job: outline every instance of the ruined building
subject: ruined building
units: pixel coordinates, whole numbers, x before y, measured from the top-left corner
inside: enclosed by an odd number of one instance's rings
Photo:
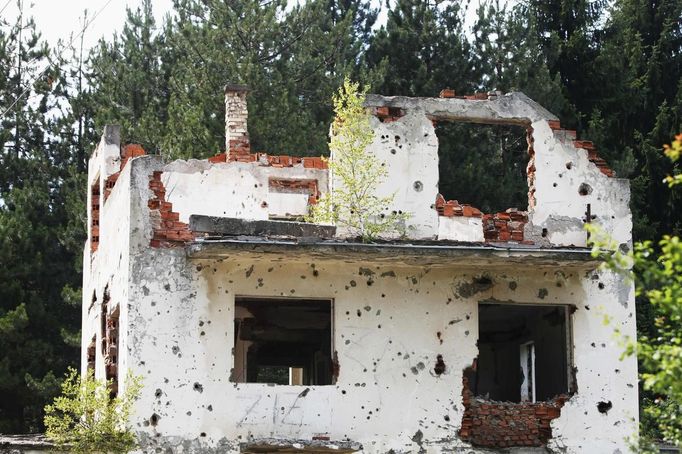
[[[521,93],[456,96],[446,89],[439,98],[366,97],[376,138],[367,151],[386,165],[389,175],[378,192],[395,195],[393,210],[409,213],[405,236],[365,245],[333,226],[300,222],[311,205],[336,185],[324,159],[269,155],[250,150],[245,87],[226,87],[226,152],[209,159],[167,162],[133,145],[121,146],[118,127],[107,127],[89,163],[88,221],[91,227],[84,252],[82,368],[115,381],[110,393],[122,392],[127,370],[143,377],[144,387],[131,421],[145,452],[368,452],[535,452],[608,453],[626,452],[624,438],[635,430],[637,419],[637,375],[635,358],[623,359],[613,329],[635,335],[634,287],[622,277],[601,269],[587,247],[584,222],[598,222],[624,249],[632,245],[628,181],[616,178],[589,142],[576,140],[575,132],[562,129],[557,118]],[[433,126],[446,121],[523,126],[528,146],[528,206],[488,213],[439,195],[439,143]]]

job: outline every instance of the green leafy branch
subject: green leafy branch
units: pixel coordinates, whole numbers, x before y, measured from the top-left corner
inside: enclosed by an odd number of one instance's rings
[[[374,132],[370,124],[370,116],[364,106],[365,92],[359,90],[359,83],[353,83],[347,78],[332,99],[336,116],[331,129],[331,141],[330,146],[332,157],[328,162],[331,180],[340,182],[330,192],[323,195],[315,206],[311,208],[308,218],[309,222],[333,224],[344,227],[354,236],[360,236],[364,242],[369,242],[386,233],[405,233],[400,231],[405,222],[410,217],[408,213],[386,213],[387,208],[393,203],[394,195],[380,197],[376,195],[377,189],[388,175],[385,165],[378,161],[374,155],[365,151],[374,139]]]
[[[114,454],[123,454],[132,450],[138,445],[134,434],[127,425],[134,401],[139,397],[142,386],[141,378],[128,374],[123,396],[110,397],[110,389],[113,382],[95,379],[91,371],[87,377],[80,377],[76,369],[70,369],[62,386],[62,395],[56,398],[53,403],[45,407],[45,418],[46,434],[58,447],[77,454],[99,453]]]

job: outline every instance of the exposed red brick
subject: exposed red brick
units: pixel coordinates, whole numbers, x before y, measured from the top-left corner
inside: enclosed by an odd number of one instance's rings
[[[544,446],[552,436],[551,421],[559,417],[562,407],[568,399],[566,395],[558,396],[550,401],[534,403],[491,402],[475,397],[468,387],[468,379],[464,377],[462,390],[463,404],[465,409],[459,432],[459,437],[475,446],[490,448],[525,447],[537,447]]]
[[[561,129],[560,121],[556,120],[549,120],[548,123],[549,127],[553,130],[557,130]]]
[[[385,123],[391,122],[397,120],[405,115],[405,111],[401,108],[384,106],[373,108],[373,112],[375,116]]]
[[[173,247],[180,246],[195,239],[195,235],[189,228],[188,224],[179,221],[179,213],[172,211],[172,203],[165,201],[165,188],[161,180],[162,171],[154,171],[150,178],[149,187],[152,191],[154,195],[149,199],[148,204],[150,211],[157,213],[157,218],[154,222],[153,231],[153,236],[150,242],[150,247]]]
[[[456,95],[455,90],[453,89],[442,89],[439,95],[442,98],[454,98]]]
[[[597,153],[595,145],[591,141],[579,140],[574,140],[573,145],[577,148],[579,148],[587,150],[588,158],[589,161],[596,165],[596,166],[602,173],[608,177],[615,177],[616,175],[614,171],[609,167],[605,160],[600,157]]]
[[[219,154],[208,158],[208,161],[211,163],[218,163],[225,162],[227,161],[227,157],[226,153],[221,153]]]
[[[100,208],[100,185],[98,179],[91,188],[91,214],[90,237],[91,253],[97,251],[99,243]]]

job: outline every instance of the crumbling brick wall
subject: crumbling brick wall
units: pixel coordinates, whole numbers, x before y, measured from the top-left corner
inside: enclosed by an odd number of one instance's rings
[[[460,438],[476,446],[491,448],[522,447],[535,447],[544,446],[552,436],[551,421],[559,417],[561,409],[569,396],[558,396],[550,401],[533,403],[527,402],[516,403],[487,401],[477,397],[469,390],[467,377],[464,377],[462,395],[465,409],[459,434]]]

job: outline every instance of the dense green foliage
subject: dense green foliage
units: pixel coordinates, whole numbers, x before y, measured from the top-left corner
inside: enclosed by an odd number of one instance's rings
[[[84,177],[87,157],[106,123],[121,123],[125,141],[141,143],[147,150],[173,157],[206,157],[224,148],[222,85],[228,82],[249,84],[250,133],[254,150],[278,154],[328,154],[328,129],[333,117],[331,96],[347,75],[376,93],[434,96],[443,88],[453,88],[460,94],[494,90],[520,90],[560,116],[565,126],[576,128],[580,137],[595,141],[602,155],[620,175],[631,178],[636,239],[658,241],[665,234],[679,234],[682,223],[678,189],[669,190],[664,179],[673,166],[659,150],[682,126],[682,0],[599,0],[524,0],[507,7],[503,1],[483,1],[471,26],[465,26],[463,2],[392,0],[385,25],[376,27],[377,12],[369,0],[310,0],[287,6],[285,0],[174,0],[174,13],[158,24],[151,15],[151,3],[147,0],[121,24],[120,33],[81,56],[78,36],[64,49],[49,49],[41,40],[27,14],[13,22],[0,21],[0,401],[0,432],[40,430],[42,405],[58,392],[58,378],[78,357],[80,259],[85,232]],[[486,129],[469,125],[439,126],[442,188],[446,196],[487,209],[505,208],[496,204],[524,204],[523,181],[526,159],[523,131]],[[651,335],[658,329],[647,305],[638,306],[641,330]]]
[[[604,267],[625,275],[634,281],[638,299],[648,308],[652,324],[635,339],[622,338],[625,348],[625,355],[636,355],[640,362],[640,375],[645,395],[642,416],[642,427],[637,448],[641,452],[658,452],[652,440],[662,439],[682,448],[682,382],[680,378],[682,371],[682,243],[679,236],[664,235],[655,248],[653,242],[649,240],[635,243],[634,250],[630,252],[621,251],[618,244],[596,226],[586,225],[590,232],[593,255],[604,258]],[[682,148],[682,134],[679,134],[671,146],[664,145],[665,155],[674,163],[678,162]],[[682,185],[681,173],[677,169],[665,179],[671,189]]]
[[[329,160],[329,170],[334,179],[334,192],[323,194],[317,204],[312,207],[309,217],[311,222],[337,225],[353,236],[359,237],[367,243],[384,234],[392,234],[398,236],[405,233],[404,223],[409,217],[410,213],[394,213],[386,215],[382,213],[393,203],[394,195],[379,198],[375,192],[388,176],[388,171],[374,155],[367,152],[367,147],[371,145],[374,139],[374,132],[370,124],[370,115],[364,106],[365,93],[360,91],[358,83],[353,83],[347,77],[333,99],[335,117],[331,129],[330,151],[333,159]]]
[[[91,372],[89,376],[81,377],[75,369],[70,370],[61,386],[61,395],[55,398],[54,402],[45,408],[45,418],[46,436],[61,448],[68,448],[68,452],[76,454],[126,454],[137,446],[135,435],[128,425],[133,403],[139,396],[142,386],[140,377],[127,376],[125,390],[122,396],[110,397],[110,387],[113,383],[95,379]]]

